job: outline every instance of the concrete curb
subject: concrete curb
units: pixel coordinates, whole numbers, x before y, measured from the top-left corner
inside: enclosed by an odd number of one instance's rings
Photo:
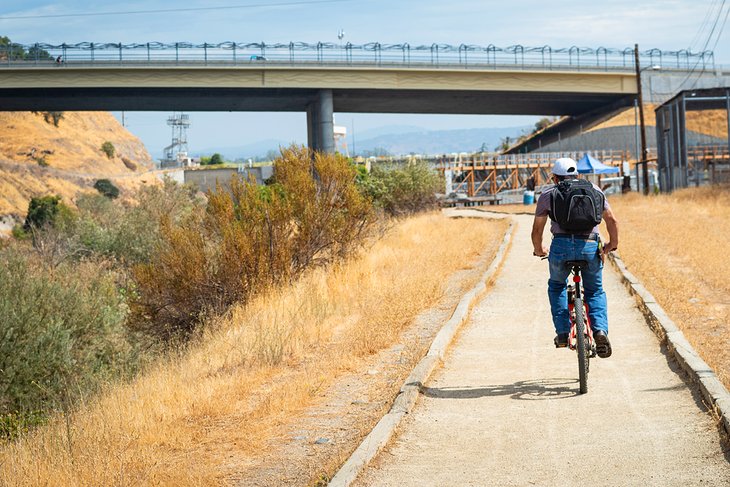
[[[613,254],[609,254],[612,262],[622,276],[622,280],[637,301],[650,326],[667,348],[670,354],[687,374],[691,383],[697,387],[705,402],[719,417],[722,423],[725,433],[730,435],[730,394],[710,367],[701,358],[686,339],[682,332],[666,313],[651,294],[626,267],[621,258]]]
[[[405,381],[394,401],[389,412],[381,419],[342,466],[328,484],[331,487],[345,487],[351,485],[364,469],[389,442],[400,422],[414,408],[421,387],[444,358],[447,349],[461,327],[466,321],[472,307],[487,288],[487,284],[494,275],[501,264],[513,234],[515,223],[511,221],[492,262],[475,286],[461,298],[450,319],[444,324],[435,337],[428,352],[419,362]]]

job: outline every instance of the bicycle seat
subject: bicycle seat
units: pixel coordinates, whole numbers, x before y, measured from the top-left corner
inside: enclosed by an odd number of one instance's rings
[[[568,268],[573,269],[571,268],[577,267],[581,269],[587,268],[588,265],[588,261],[584,260],[573,260],[569,261],[566,261],[564,265]]]

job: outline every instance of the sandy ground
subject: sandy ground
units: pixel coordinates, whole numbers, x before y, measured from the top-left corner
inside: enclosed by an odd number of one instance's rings
[[[397,439],[382,453],[360,479],[357,485],[437,485],[562,486],[567,485],[730,486],[730,464],[725,456],[716,423],[667,358],[616,273],[609,265],[603,275],[609,299],[610,335],[614,350],[612,358],[591,360],[588,395],[578,395],[576,354],[565,349],[556,350],[552,345],[553,331],[546,293],[547,263],[531,257],[530,216],[516,216],[518,229],[504,267],[492,291],[474,308],[468,324],[454,344],[443,368],[436,373],[424,389],[415,410],[401,426]]]

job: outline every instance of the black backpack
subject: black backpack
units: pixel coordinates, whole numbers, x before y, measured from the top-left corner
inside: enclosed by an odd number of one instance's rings
[[[566,179],[557,184],[552,194],[550,218],[558,223],[561,228],[571,233],[584,233],[591,232],[593,228],[601,223],[605,199],[605,195],[588,181],[583,179]]]

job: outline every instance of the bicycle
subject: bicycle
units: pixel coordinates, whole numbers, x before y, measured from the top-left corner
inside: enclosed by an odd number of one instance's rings
[[[569,349],[576,351],[578,356],[580,393],[584,394],[588,392],[588,387],[587,383],[590,363],[590,359],[596,357],[596,346],[590,321],[587,304],[583,300],[581,271],[589,264],[586,260],[565,261],[565,266],[571,269],[573,283],[567,286],[569,314],[571,325],[568,342]]]
[[[590,359],[596,357],[597,353],[587,305],[583,300],[581,271],[588,266],[588,262],[584,260],[565,261],[564,265],[569,268],[572,275],[572,284],[567,285],[567,292],[569,315],[571,325],[568,340],[568,347],[577,352],[579,368],[579,389],[581,394],[588,393],[588,386],[587,382],[590,364]],[[549,259],[545,255],[542,260]]]

